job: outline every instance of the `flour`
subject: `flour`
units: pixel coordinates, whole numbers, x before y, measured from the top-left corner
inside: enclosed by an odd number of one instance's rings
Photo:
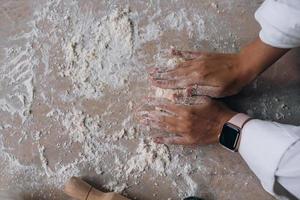
[[[134,46],[133,43],[133,32],[131,22],[128,15],[128,9],[121,10],[116,8],[109,16],[106,16],[99,20],[90,16],[83,17],[86,21],[70,21],[70,28],[74,30],[66,40],[64,50],[67,64],[61,67],[60,75],[70,77],[75,87],[75,93],[90,98],[96,98],[103,95],[103,91],[107,86],[115,88],[123,86],[126,81],[126,77],[130,75],[130,59],[132,56]]]
[[[11,15],[12,31],[10,35],[2,40],[0,55],[0,150],[1,170],[0,176],[2,189],[20,187],[23,192],[30,193],[32,199],[63,199],[64,197],[54,195],[71,176],[87,176],[108,190],[133,194],[149,185],[154,186],[154,192],[149,187],[150,198],[159,199],[163,186],[170,186],[172,199],[182,199],[189,195],[199,195],[204,189],[202,185],[212,186],[210,179],[220,178],[219,168],[223,166],[223,159],[218,159],[218,151],[201,153],[201,147],[191,153],[185,148],[152,143],[150,130],[139,127],[132,115],[143,96],[148,94],[146,67],[163,65],[169,61],[164,57],[172,44],[181,49],[192,50],[237,51],[239,46],[237,35],[239,31],[233,32],[229,23],[220,23],[223,17],[230,17],[233,6],[237,7],[250,2],[218,1],[202,1],[201,8],[192,6],[188,1],[154,1],[143,3],[136,1],[79,1],[45,0],[39,1],[13,2],[17,7],[27,5],[25,17],[19,9],[14,12],[2,10],[4,14]],[[274,108],[266,101],[261,101],[258,107],[250,106],[254,115],[259,114],[280,119],[287,119],[289,110],[279,101]],[[228,175],[228,183],[234,185],[237,176]],[[166,95],[166,91],[157,92],[157,95],[171,97],[174,91]],[[252,177],[245,173],[241,174],[237,165],[238,177]],[[269,112],[274,109],[278,114]],[[220,194],[217,188],[214,193]],[[258,4],[253,1],[252,5]]]
[[[0,69],[0,109],[10,115],[21,119],[23,125],[18,125],[1,122],[0,158],[8,165],[0,176],[8,175],[11,186],[17,185],[28,191],[42,191],[46,188],[58,189],[72,176],[81,176],[86,175],[86,171],[94,175],[106,189],[118,192],[124,191],[133,186],[140,187],[143,183],[143,176],[148,175],[154,178],[160,178],[172,182],[175,175],[182,171],[178,167],[182,161],[182,157],[173,160],[174,152],[169,146],[154,143],[148,130],[142,129],[137,125],[132,116],[136,102],[135,98],[139,92],[131,91],[129,85],[137,85],[146,81],[145,65],[152,64],[161,61],[155,57],[160,53],[155,53],[153,62],[145,64],[147,57],[152,55],[143,54],[140,50],[149,42],[157,41],[167,30],[187,30],[189,35],[196,34],[186,10],[182,9],[178,12],[168,12],[163,21],[156,21],[155,16],[162,15],[159,11],[148,19],[148,25],[140,27],[140,13],[136,11],[131,12],[127,6],[114,7],[107,9],[104,14],[91,9],[85,10],[80,7],[80,1],[61,1],[57,0],[34,4],[33,16],[28,25],[28,30],[12,36],[8,39],[15,44],[5,49],[5,59]],[[29,163],[23,162],[22,158],[9,151],[4,132],[10,133],[10,128],[20,136],[16,142],[20,147],[17,151],[22,151],[23,146],[33,145],[33,155],[25,155],[36,158],[35,162]],[[187,177],[178,182],[184,184],[179,190],[179,196],[183,196],[187,193],[192,193],[198,185]],[[92,112],[98,108],[99,102],[109,102],[102,105],[102,109]],[[86,109],[94,103],[96,108]],[[169,63],[170,67],[174,67],[175,63]],[[202,23],[202,35],[205,27]],[[163,47],[158,43],[158,50]],[[20,180],[19,175],[25,178]]]
[[[141,38],[142,39],[145,41],[151,41],[156,40],[160,37],[161,33],[161,28],[159,24],[155,23],[151,22],[153,23],[148,24],[146,27],[141,30],[142,31]]]
[[[25,141],[28,137],[28,133],[29,132],[23,131],[21,132],[21,136],[18,141],[19,144],[23,142],[24,139]]]
[[[170,154],[168,149],[167,146],[163,145],[155,144],[151,139],[149,143],[143,140],[139,143],[139,145],[136,151],[137,155],[128,160],[127,165],[128,163],[128,167],[126,170],[126,175],[129,176],[132,172],[136,172],[132,175],[135,177],[141,176],[142,172],[143,172],[149,168],[149,167],[153,169],[161,175],[166,175],[165,171],[171,160]]]
[[[193,180],[191,176],[198,170],[200,171],[204,171],[205,169],[206,168],[202,168],[200,164],[194,165],[191,164],[193,163],[186,163],[180,162],[180,159],[178,155],[176,155],[172,158],[172,162],[171,162],[167,171],[168,174],[172,172],[174,173],[171,184],[175,187],[177,188],[178,196],[182,197],[189,196],[194,196],[196,195],[198,190],[199,190],[199,186],[197,182]],[[185,180],[183,182],[177,180],[183,180],[181,179]],[[199,167],[199,169],[196,168]]]
[[[196,194],[198,187],[198,185],[191,177],[192,172],[192,168],[190,164],[186,164],[184,167],[182,175],[187,185],[186,190],[185,192],[187,196],[193,196]]]
[[[45,171],[45,172],[48,177],[52,176],[53,173],[51,169],[50,169],[48,165],[48,161],[46,157],[45,156],[45,147],[42,145],[38,144],[38,150],[40,157],[40,161],[41,159],[42,166]]]
[[[34,92],[33,81],[34,68],[38,63],[37,59],[32,56],[34,51],[29,43],[25,43],[24,46],[13,47],[5,49],[6,55],[6,59],[0,69],[0,110],[7,112],[13,115],[16,114],[21,118],[22,122],[24,122],[30,114],[30,111],[32,104]],[[16,43],[18,40],[16,38]]]
[[[155,92],[154,92],[156,97],[160,98],[164,98],[168,99],[172,101],[174,100],[174,95],[178,95],[183,94],[184,90],[178,89],[164,89],[156,87],[154,88]],[[163,67],[165,67],[170,70],[171,69],[175,68],[176,66],[184,61],[184,59],[177,57],[175,57],[170,59],[165,63],[167,64]]]
[[[72,109],[74,110],[60,117],[63,121],[66,131],[66,134],[70,134],[71,139],[75,142],[78,142],[82,144],[83,150],[80,155],[81,160],[78,162],[85,162],[87,161],[94,162],[94,166],[98,174],[102,174],[103,170],[98,168],[98,166],[102,166],[103,168],[108,167],[104,160],[102,160],[103,154],[107,153],[111,154],[114,150],[118,152],[118,157],[116,153],[115,160],[111,160],[118,167],[114,169],[115,178],[128,180],[130,177],[139,178],[142,172],[144,172],[149,169],[152,169],[160,175],[164,175],[167,167],[171,161],[171,157],[168,148],[164,145],[156,144],[151,140],[147,139],[140,142],[136,150],[136,155],[133,155],[128,161],[120,160],[119,156],[128,154],[123,146],[117,146],[112,143],[113,141],[117,141],[121,139],[131,140],[136,138],[137,131],[135,127],[131,127],[127,130],[123,128],[117,136],[115,135],[109,136],[101,133],[105,127],[101,126],[101,120],[99,116],[91,117],[80,111]],[[111,185],[120,187],[115,180],[114,182],[108,184],[110,190],[113,186]],[[102,138],[105,142],[99,142],[98,138]],[[122,186],[125,183],[121,183]]]
[[[166,27],[170,27],[172,29],[181,30],[186,27],[188,27],[189,28],[191,24],[189,23],[191,23],[187,17],[187,16],[186,12],[182,9],[177,12],[172,12],[166,16],[164,22],[166,26]],[[188,30],[189,32],[192,30]]]

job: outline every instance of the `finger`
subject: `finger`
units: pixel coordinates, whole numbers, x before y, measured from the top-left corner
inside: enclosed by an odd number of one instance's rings
[[[172,49],[171,53],[173,56],[177,56],[187,60],[198,58],[202,56],[203,55],[205,54],[201,52],[186,51],[182,51],[174,49]]]
[[[176,79],[177,76],[179,76],[184,73],[182,70],[173,70],[171,71],[167,71],[160,73],[156,73],[150,74],[151,79],[158,80],[169,80]]]
[[[192,66],[194,62],[190,60],[189,61],[185,61],[180,63],[176,65],[174,69],[184,68]]]
[[[178,63],[180,64],[176,64],[172,66],[156,67],[150,67],[146,68],[146,70],[149,74],[149,75],[153,76],[157,76],[161,73],[167,72],[171,72],[175,70],[180,68],[184,68],[190,66],[192,66],[193,62],[191,61],[185,61],[183,62]]]
[[[158,80],[150,78],[150,82],[153,86],[165,89],[177,89],[179,88],[178,86],[178,82],[180,81],[176,80]]]
[[[154,79],[171,79],[175,77],[181,76],[185,76],[188,74],[186,73],[192,70],[189,70],[193,63],[191,62],[183,62],[170,69],[167,68],[162,70],[156,69],[150,69],[151,74],[150,72],[149,74],[151,78],[152,77]]]
[[[168,70],[168,68],[160,67],[148,67],[150,68],[146,68],[147,73],[151,75],[157,73],[162,73]]]
[[[147,104],[151,105],[153,107],[152,110],[156,109],[169,114],[177,116],[178,115],[182,113],[183,110],[184,112],[184,107],[179,105],[174,104],[173,102],[168,99],[162,98],[151,97],[147,97],[146,102],[147,100]],[[151,110],[147,110],[143,109],[144,110],[140,110],[136,113],[139,114],[140,116],[144,116],[148,114]]]
[[[144,99],[144,103],[148,105],[155,106],[162,104],[165,104],[172,103],[172,101],[166,98],[155,97],[149,96],[145,98]]]
[[[170,132],[176,133],[180,135],[184,135],[187,133],[186,130],[186,126],[183,126],[183,123],[182,119],[184,119],[184,115],[188,112],[186,106],[178,105],[172,109],[176,109],[176,115],[170,115],[165,112],[157,111],[151,111],[146,115],[141,118],[140,122],[146,125],[163,130]],[[173,108],[168,108],[171,109]]]
[[[196,96],[188,97],[176,96],[175,94],[174,99],[175,103],[189,105],[198,105],[202,104],[207,103],[211,100],[208,96]]]
[[[191,91],[187,89],[177,89],[179,90],[175,90],[177,91],[173,93],[170,97],[170,100],[171,98],[173,103],[175,98],[177,98],[181,97],[179,98],[191,97],[192,95]]]
[[[159,104],[155,107],[158,109],[165,112],[172,114],[176,116],[180,115],[183,110],[184,110],[181,106],[173,104]]]
[[[180,122],[181,120],[178,115],[178,117],[173,115],[169,115],[166,113],[159,111],[151,111],[153,112],[149,112],[146,116],[143,116],[142,120],[139,121],[144,124],[152,127],[155,128],[169,132],[171,132],[176,133],[181,135],[184,134],[185,130],[183,126],[182,127]],[[185,110],[181,111],[184,112],[185,112]]]
[[[141,125],[148,127],[153,128],[160,130],[166,129],[164,128],[166,127],[162,124],[156,121],[151,119],[145,118],[146,119],[142,119],[139,121]]]
[[[165,89],[180,89],[185,88],[190,85],[193,84],[194,84],[192,79],[182,78],[177,77],[176,79],[168,80],[160,80],[150,79],[151,84],[154,86]]]
[[[167,124],[172,126],[177,124],[178,118],[173,115],[171,115],[165,112],[157,111],[159,110],[153,110],[155,111],[150,111],[143,117],[146,118],[147,118],[151,120],[160,122],[161,123]]]
[[[178,136],[174,136],[172,137],[158,137],[154,138],[154,142],[161,144],[171,144],[182,145],[186,145],[188,144],[184,137]]]
[[[173,133],[177,133],[180,131],[177,128],[177,124],[172,124],[156,120],[154,120],[149,118],[145,118],[141,120],[140,119],[140,123],[145,126],[147,126],[151,128],[155,128],[155,129],[164,131]]]
[[[159,104],[168,103],[171,101],[162,98],[146,97],[144,97],[141,104],[134,109],[133,113],[135,118],[139,119],[150,111],[155,109],[155,105]]]
[[[163,85],[160,87],[168,87],[166,88],[172,87],[172,89],[176,88],[184,88],[188,87],[192,85],[201,84],[206,84],[207,80],[205,79],[207,79],[205,75],[200,79],[199,78],[199,71],[198,73],[196,68],[195,70],[193,65],[189,67],[183,68],[179,68],[175,70],[171,71],[167,71],[163,73],[157,73],[152,76],[149,77],[151,83],[156,84]]]
[[[197,96],[206,95],[204,96],[217,97],[223,97],[227,95],[223,94],[221,93],[223,93],[221,88],[217,86],[207,86],[195,85],[188,88],[190,94]]]

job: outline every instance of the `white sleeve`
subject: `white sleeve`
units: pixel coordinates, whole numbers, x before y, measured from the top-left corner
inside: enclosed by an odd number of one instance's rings
[[[300,198],[300,140],[298,140],[293,143],[285,153],[282,158],[280,162],[277,170],[275,174],[277,178],[277,181],[288,191],[293,195],[296,197]]]
[[[300,198],[300,191],[299,193],[300,184],[300,127],[281,124],[274,122],[272,122],[254,119],[246,123],[242,130],[239,151],[244,160],[246,161],[249,167],[256,175],[260,179],[261,183],[265,190],[275,196],[274,187],[275,179],[289,192],[298,198]]]
[[[255,17],[261,26],[261,30],[259,35],[261,40],[265,43],[270,45],[274,47],[283,48],[294,48],[300,46],[300,0],[266,0],[256,12]]]

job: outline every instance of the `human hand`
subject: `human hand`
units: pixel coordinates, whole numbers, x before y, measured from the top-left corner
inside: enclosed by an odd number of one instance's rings
[[[191,145],[197,144],[204,145],[214,143],[218,141],[218,137],[221,131],[223,126],[230,118],[236,114],[225,106],[217,101],[205,96],[198,96],[200,97],[180,98],[176,98],[174,103],[166,99],[150,98],[148,99],[148,103],[152,107],[149,109],[143,109],[139,111],[137,115],[140,123],[146,126],[174,134],[173,136],[155,136],[154,141],[158,143],[170,144]]]
[[[159,70],[152,70],[150,73],[150,81],[154,86],[166,89],[171,89],[186,88],[187,94],[194,95],[207,95],[213,97],[221,97],[236,94],[248,81],[243,79],[242,76],[243,71],[239,54],[220,54],[214,53],[196,52],[172,50],[172,56],[178,56],[184,59],[186,61],[179,64],[173,69],[161,71]]]
[[[245,47],[240,53],[230,54],[216,53],[196,52],[172,50],[173,56],[178,56],[184,59],[185,62],[178,64],[175,68],[162,70],[155,68],[149,69],[150,81],[154,86],[166,89],[176,89],[180,88],[186,89],[185,94],[191,95],[205,95],[213,97],[223,97],[233,95],[239,92],[242,88],[253,80],[262,72],[288,51],[288,49],[275,48],[263,43],[258,37],[257,39]]]

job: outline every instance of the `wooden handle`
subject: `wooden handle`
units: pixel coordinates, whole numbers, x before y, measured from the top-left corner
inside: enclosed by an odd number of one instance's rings
[[[65,184],[64,191],[66,194],[78,200],[87,200],[87,199],[92,188],[92,186],[87,183],[76,177],[71,177],[69,181]]]
[[[71,197],[78,200],[128,200],[128,199],[116,193],[105,193],[98,190],[94,188],[90,185],[84,181],[76,177],[72,177],[65,185],[64,190],[65,193]]]

